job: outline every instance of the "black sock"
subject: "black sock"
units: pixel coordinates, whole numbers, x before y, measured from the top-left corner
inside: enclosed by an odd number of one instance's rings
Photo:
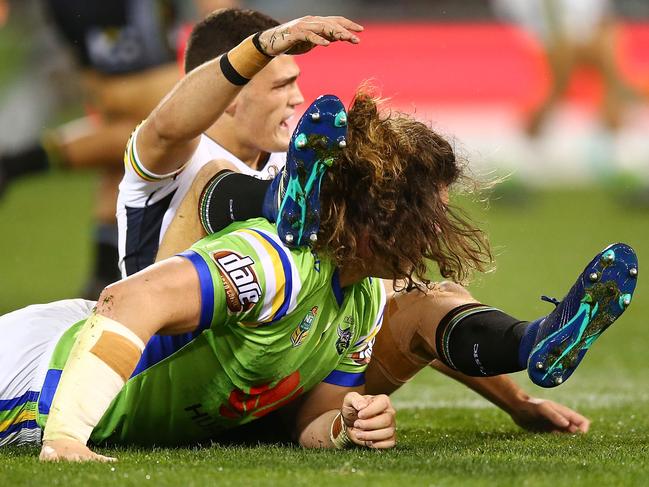
[[[117,239],[118,233],[117,226],[113,224],[98,224],[95,228],[95,235],[94,239],[95,247],[95,260],[93,277],[98,280],[109,284],[120,280],[121,276],[118,265],[119,256]]]
[[[205,230],[209,234],[216,233],[235,221],[244,221],[251,218],[263,217],[263,204],[267,189],[272,180],[262,180],[249,175],[224,170],[216,174],[207,184],[200,198],[199,207],[201,222]]]
[[[436,344],[439,359],[450,367],[470,376],[493,376],[522,370],[519,359],[519,353],[521,340],[530,322],[518,320],[497,309],[481,304],[474,303],[456,307],[441,320],[436,333]]]
[[[10,181],[21,176],[45,171],[49,169],[50,165],[49,157],[42,145],[39,143],[35,145],[17,152],[0,156],[0,171],[6,180]]]

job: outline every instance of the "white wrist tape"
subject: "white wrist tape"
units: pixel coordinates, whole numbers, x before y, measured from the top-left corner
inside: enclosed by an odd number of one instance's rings
[[[69,355],[53,400],[44,433],[44,440],[73,439],[86,444],[94,428],[132,373],[140,358],[145,345],[138,336],[125,326],[113,320],[93,313],[82,327]]]
[[[353,444],[347,433],[347,427],[344,421],[341,413],[339,412],[332,422],[330,430],[330,439],[335,449],[343,449]]]

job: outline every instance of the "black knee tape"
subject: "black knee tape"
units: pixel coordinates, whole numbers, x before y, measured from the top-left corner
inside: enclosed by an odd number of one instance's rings
[[[199,217],[206,232],[210,234],[220,231],[234,221],[244,221],[251,218],[262,217],[262,210],[265,194],[272,180],[263,180],[247,175],[227,170],[218,172],[206,185],[199,200]]]
[[[520,342],[528,323],[512,317],[497,309],[481,304],[474,303],[461,306],[454,309],[441,320],[436,333],[436,343],[438,358],[448,366],[470,376],[492,376],[521,370],[518,357]]]

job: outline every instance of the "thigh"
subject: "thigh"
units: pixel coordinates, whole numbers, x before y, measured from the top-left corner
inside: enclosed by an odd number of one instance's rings
[[[366,372],[366,389],[369,394],[391,393],[413,377],[418,372],[432,362],[437,356],[435,340],[437,326],[444,316],[453,309],[464,304],[477,302],[463,286],[448,282],[442,282],[426,292],[413,291],[406,293],[395,293],[387,299],[383,324],[374,344],[371,361]]]

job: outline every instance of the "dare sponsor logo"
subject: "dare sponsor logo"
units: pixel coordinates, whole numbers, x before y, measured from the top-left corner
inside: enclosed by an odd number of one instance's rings
[[[366,344],[366,345],[362,350],[355,352],[351,354],[351,358],[356,364],[361,365],[366,365],[370,362],[372,354],[373,346],[373,339],[371,342]]]
[[[227,307],[230,312],[237,313],[248,311],[261,299],[261,289],[259,285],[258,279],[253,267],[255,262],[250,256],[243,256],[231,250],[221,250],[212,254],[213,259],[217,265],[225,290]]]

